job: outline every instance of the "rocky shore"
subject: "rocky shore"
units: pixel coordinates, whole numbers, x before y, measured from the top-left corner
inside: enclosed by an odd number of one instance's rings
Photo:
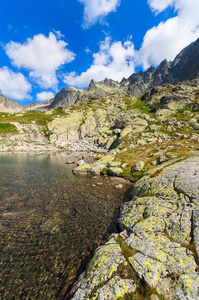
[[[120,233],[112,235],[107,243],[97,249],[83,277],[72,291],[72,299],[162,299],[195,300],[199,299],[199,271],[198,267],[199,259],[199,157],[192,157],[176,163],[165,164],[145,174],[135,185],[130,194],[131,200],[124,205],[119,221]]]

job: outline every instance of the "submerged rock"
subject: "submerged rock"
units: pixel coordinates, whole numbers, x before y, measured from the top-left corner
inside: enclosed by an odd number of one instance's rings
[[[115,186],[115,189],[119,190],[123,188],[123,185],[121,184],[119,184]]]

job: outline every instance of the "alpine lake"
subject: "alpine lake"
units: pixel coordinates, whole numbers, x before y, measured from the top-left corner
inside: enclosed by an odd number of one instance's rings
[[[113,187],[118,183],[113,178],[102,176],[77,176],[72,173],[74,166],[66,164],[67,156],[60,154],[26,154],[0,153],[0,160],[0,280],[0,299],[10,300],[27,299],[68,299],[68,291],[72,285],[87,265],[97,247],[106,242],[112,232],[117,232],[117,221],[119,209],[132,185],[127,182],[123,184],[123,190],[117,190]]]

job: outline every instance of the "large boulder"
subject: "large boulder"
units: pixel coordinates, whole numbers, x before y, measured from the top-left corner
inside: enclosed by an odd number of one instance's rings
[[[57,118],[52,121],[48,123],[48,129],[52,134],[50,137],[50,142],[54,142],[58,145],[62,145],[68,142],[75,142],[79,140],[80,136],[79,128],[83,118],[83,113],[81,112],[75,112],[66,117],[61,118]]]

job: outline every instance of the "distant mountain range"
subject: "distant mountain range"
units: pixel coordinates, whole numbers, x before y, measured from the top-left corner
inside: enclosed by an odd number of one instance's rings
[[[22,110],[23,108],[23,106],[14,100],[11,99],[6,97],[1,94],[0,95],[0,112],[7,112],[11,113],[14,112],[18,112]]]
[[[67,106],[78,102],[82,102],[86,99],[90,98],[104,96],[102,95],[117,94],[123,95],[125,94],[138,96],[144,93],[148,89],[157,86],[170,83],[199,78],[199,37],[197,40],[182,50],[173,61],[168,62],[166,59],[160,63],[157,68],[151,66],[145,72],[141,71],[133,74],[127,79],[123,78],[120,83],[107,78],[102,81],[98,82],[91,80],[89,87],[85,90],[77,89],[73,87],[67,87],[62,89],[54,98],[41,103],[32,103],[24,107],[15,101],[0,95],[0,111],[7,112],[15,112],[23,110],[29,110],[54,108],[62,106]]]
[[[85,91],[72,88],[65,88],[60,91],[55,97],[50,106],[51,107],[66,106],[75,103],[79,101],[84,101],[85,98],[89,98],[101,96],[109,94],[125,94],[138,96],[143,94],[146,90],[155,86],[177,82],[187,80],[191,80],[195,78],[199,78],[199,38],[181,51],[176,57],[173,61],[169,62],[165,59],[165,60],[161,62],[157,68],[153,67],[148,68],[145,72],[141,71],[133,74],[127,79],[124,78],[120,83],[110,79],[106,79],[102,81],[98,82],[91,80],[89,87]]]

